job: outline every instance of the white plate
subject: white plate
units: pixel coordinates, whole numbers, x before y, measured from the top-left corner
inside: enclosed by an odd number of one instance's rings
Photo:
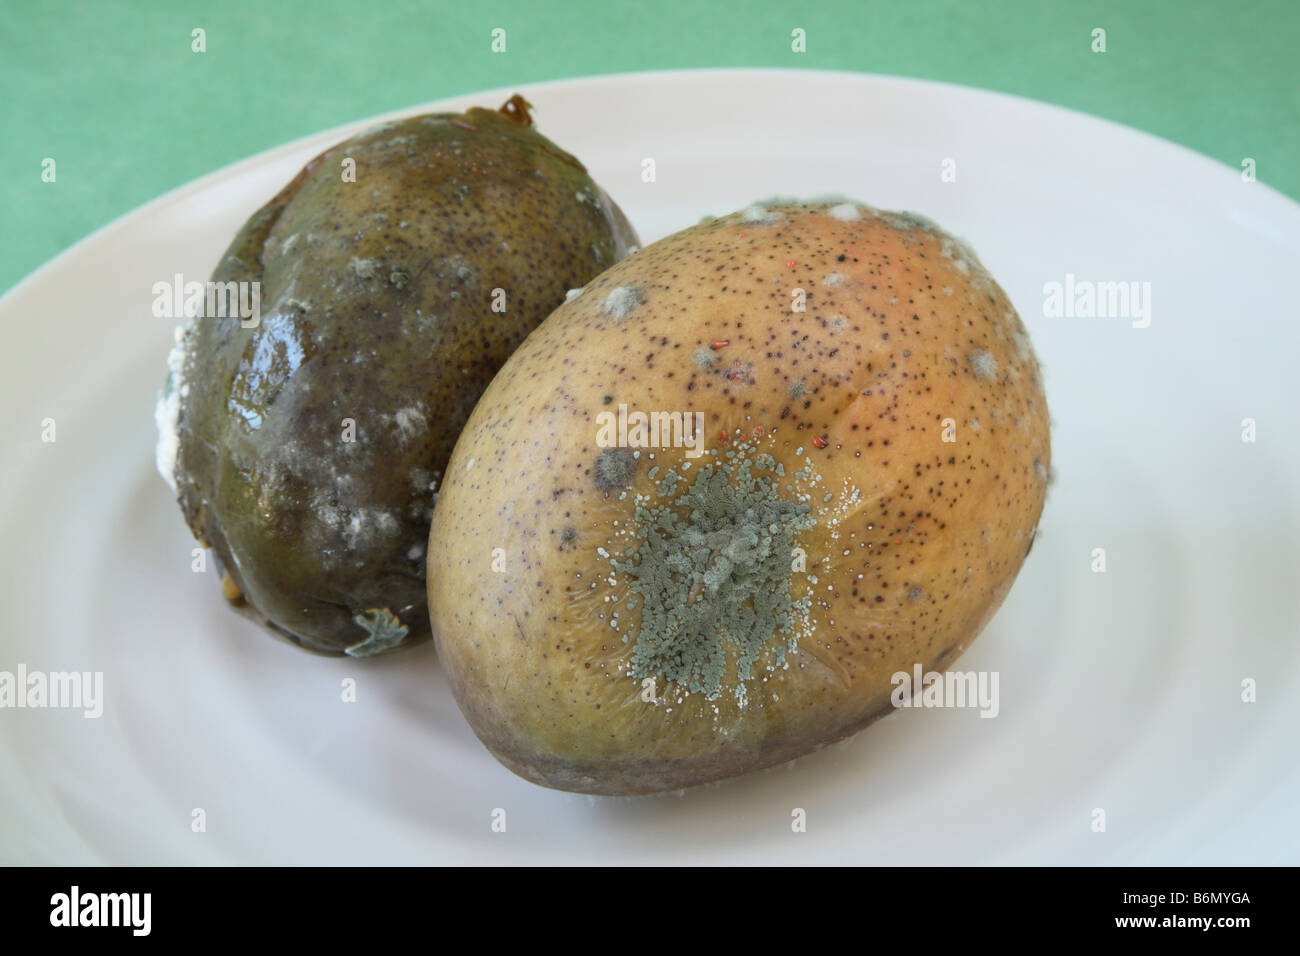
[[[921,211],[970,241],[1018,306],[1045,366],[1057,473],[1036,547],[1004,608],[958,667],[1000,672],[1000,716],[982,721],[973,710],[907,710],[797,764],[674,797],[599,800],[540,789],[510,775],[480,747],[459,714],[430,647],[370,663],[314,657],[273,639],[225,608],[212,575],[191,572],[191,538],[154,465],[152,409],[174,323],[151,317],[152,284],[178,273],[205,278],[238,225],[319,149],[374,122],[351,124],[252,158],[163,197],[77,244],[0,300],[5,342],[0,500],[4,618],[0,670],[103,671],[105,711],[97,721],[68,710],[0,710],[0,860],[10,863],[577,861],[714,862],[1297,863],[1300,840],[1300,494],[1296,269],[1300,259],[1300,206],[1208,159],[1125,127],[1020,99],[937,84],[844,73],[731,70],[628,75],[525,86],[541,131],[581,158],[649,240],[768,195],[845,192],[880,207]],[[1045,317],[1043,285],[1070,274],[1084,280],[1150,282],[1151,320]],[[397,114],[500,104],[514,89],[458,98]],[[357,703],[340,701],[345,677],[357,679]],[[791,832],[794,807],[807,811],[807,833]],[[1258,441],[1242,442],[1242,419],[1257,420]],[[1257,681],[1258,703],[1241,702],[1245,678]],[[1107,572],[1092,572],[1093,548],[1106,548]],[[656,160],[657,182],[641,182],[644,157]],[[506,833],[491,831],[494,809],[506,809]],[[1093,808],[1106,810],[1106,832],[1092,832]],[[56,420],[56,442],[42,442],[43,419]],[[956,160],[957,182],[940,179],[947,158]],[[205,810],[206,832],[192,832],[193,810]]]

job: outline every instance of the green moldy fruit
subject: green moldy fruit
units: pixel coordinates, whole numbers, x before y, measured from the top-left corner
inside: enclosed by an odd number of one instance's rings
[[[500,109],[420,116],[384,124],[328,149],[309,164],[241,228],[212,275],[213,283],[246,283],[260,291],[260,315],[202,315],[179,328],[158,410],[158,469],[173,487],[192,533],[218,558],[225,595],[281,634],[314,651],[367,656],[428,638],[424,554],[437,487],[456,438],[481,393],[506,358],[567,295],[624,256],[639,241],[623,214],[575,158],[533,130],[527,102],[516,95]]]

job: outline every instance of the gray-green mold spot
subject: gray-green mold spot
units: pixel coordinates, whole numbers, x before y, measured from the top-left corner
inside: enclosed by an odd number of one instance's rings
[[[354,257],[349,261],[348,268],[358,277],[364,279],[371,279],[376,277],[380,271],[380,264],[377,259],[369,258],[362,258]]]
[[[369,634],[368,639],[346,648],[345,654],[354,657],[368,657],[396,647],[401,643],[410,630],[387,608],[372,608],[354,616],[353,620]]]
[[[886,220],[893,227],[904,231],[909,230],[914,230],[936,234],[942,234],[942,231],[933,220],[919,213],[904,210],[885,214]]]
[[[611,290],[605,300],[603,307],[605,314],[617,322],[629,315],[635,308],[644,302],[644,296],[639,288],[632,286],[618,286]]]
[[[681,479],[674,469],[670,469],[659,483],[656,489],[658,496],[664,496],[671,495],[674,491],[677,482]]]
[[[744,686],[761,654],[770,646],[778,667],[798,640],[798,628],[806,621],[812,597],[792,598],[790,556],[798,533],[816,525],[809,506],[783,497],[771,478],[753,475],[753,461],[745,457],[732,461],[716,461],[701,467],[690,484],[667,503],[636,508],[638,544],[624,560],[613,558],[610,565],[627,577],[643,608],[629,665],[629,674],[638,680],[655,674],[713,700],[723,691],[729,651],[737,654],[736,697],[744,701]],[[660,487],[660,495],[671,494],[679,477],[671,470]]]
[[[597,488],[603,491],[608,491],[627,487],[637,467],[637,458],[627,448],[612,448],[603,450],[595,460],[593,468],[593,479]]]
[[[979,349],[975,349],[969,354],[968,359],[972,371],[977,378],[984,380],[995,380],[998,373],[998,364],[996,360],[989,352]]]
[[[755,203],[740,212],[740,222],[748,224],[768,224],[780,221],[784,217],[781,213],[767,208],[763,203]]]

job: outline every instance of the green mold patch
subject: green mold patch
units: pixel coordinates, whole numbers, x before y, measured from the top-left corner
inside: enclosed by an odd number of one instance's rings
[[[409,628],[405,625],[387,608],[372,608],[353,616],[354,622],[365,630],[369,636],[364,640],[346,648],[345,653],[353,657],[368,657],[391,649],[399,645],[409,632]]]
[[[770,648],[772,667],[781,667],[808,625],[812,595],[793,596],[793,560],[797,535],[818,523],[810,504],[783,495],[771,455],[752,456],[749,446],[741,446],[691,472],[688,462],[681,475],[670,469],[656,486],[657,497],[637,496],[633,540],[621,555],[608,558],[613,569],[625,577],[634,596],[627,606],[641,606],[640,631],[623,639],[633,644],[627,673],[638,680],[657,675],[709,700],[717,699],[728,684],[728,660],[735,657],[735,695],[742,706],[746,699],[745,687],[762,655]]]

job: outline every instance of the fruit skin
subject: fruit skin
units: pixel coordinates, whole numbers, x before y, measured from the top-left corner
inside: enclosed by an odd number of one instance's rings
[[[196,538],[212,548],[225,575],[223,590],[277,632],[311,650],[365,656],[426,638],[425,547],[437,483],[461,427],[490,377],[520,342],[574,288],[616,261],[638,240],[625,218],[575,159],[532,129],[526,102],[516,96],[501,109],[413,117],[371,129],[320,154],[245,224],[216,267],[213,281],[261,282],[261,322],[244,329],[237,317],[195,319],[181,335],[159,417],[165,447],[172,426],[176,459],[160,453],[160,471],[174,480],[181,508]],[[355,181],[345,181],[345,160],[355,161]]]
[[[878,212],[861,204],[788,202],[764,205],[697,225],[647,247],[602,274],[553,314],[506,363],[472,414],[452,456],[432,526],[428,583],[435,642],[455,697],[482,742],[510,770],[543,786],[597,794],[638,794],[683,788],[777,764],[847,736],[890,711],[893,673],[945,669],[970,644],[1001,604],[1032,544],[1050,472],[1049,420],[1038,366],[1022,323],[1004,294],[967,248],[919,216]],[[599,553],[625,554],[638,523],[635,500],[660,501],[649,468],[685,467],[682,448],[644,450],[623,490],[611,482],[597,446],[598,414],[623,404],[631,411],[703,411],[707,447],[726,453],[743,440],[784,467],[781,498],[807,501],[818,521],[797,536],[807,571],[789,573],[789,594],[811,594],[807,624],[782,667],[773,638],[748,681],[737,680],[733,647],[720,693],[685,693],[656,674],[651,703],[642,698],[644,674],[628,675],[647,607],[629,608],[633,581]],[[806,293],[806,312],[793,311],[797,288]],[[684,588],[664,600],[689,604]]]

